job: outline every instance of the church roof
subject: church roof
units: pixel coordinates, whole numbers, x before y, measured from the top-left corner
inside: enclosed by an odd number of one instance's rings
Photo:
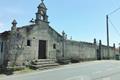
[[[21,27],[17,27],[17,31],[21,30],[22,29],[26,29],[27,31],[31,31],[32,30],[35,25],[36,27],[36,24],[29,24],[31,25],[26,25]],[[3,38],[4,37],[8,37],[9,36],[11,31],[5,31],[1,33],[0,32],[0,37]],[[62,35],[60,34],[54,29],[50,26],[48,26],[48,28],[60,37],[62,37]]]
[[[0,38],[7,40],[10,35],[10,31],[5,31],[2,33],[0,33]]]

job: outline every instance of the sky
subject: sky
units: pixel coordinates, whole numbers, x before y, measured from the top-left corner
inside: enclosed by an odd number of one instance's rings
[[[47,14],[49,17],[50,26],[55,29],[55,30],[61,34],[62,31],[64,30],[68,37],[69,40],[72,35],[72,39],[78,41],[93,42],[93,39],[96,38],[98,43],[100,39],[101,41],[102,39],[102,43],[106,45],[106,15],[110,13],[116,9],[120,7],[120,0],[44,0],[44,2],[48,10]],[[17,21],[17,27],[19,27],[30,24],[29,22],[33,17],[35,20],[35,14],[37,11],[37,7],[41,2],[41,0],[0,0],[0,33],[11,29],[11,23],[15,18]],[[109,15],[109,18],[116,28],[116,30],[109,22],[110,39],[110,43],[111,47],[115,42],[117,47],[120,42],[120,10],[119,10],[113,14]]]

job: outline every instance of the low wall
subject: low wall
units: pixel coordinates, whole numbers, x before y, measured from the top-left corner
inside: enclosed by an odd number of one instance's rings
[[[82,60],[91,60],[96,59],[96,49],[94,44],[90,43],[82,42],[72,41],[68,40],[70,41],[66,41],[65,45],[66,43],[65,48],[65,57],[71,58],[76,57],[74,58],[78,58]]]
[[[102,45],[101,44],[101,49],[100,48],[100,46],[93,43],[83,42],[79,41],[81,42],[70,40],[66,40],[65,45],[65,57],[70,59],[73,58],[79,58],[81,60],[97,60],[98,59],[98,54],[97,50],[100,50],[101,50],[100,53],[100,55],[99,55],[101,58],[102,59],[107,59],[108,58],[107,47],[108,46]],[[117,52],[114,47],[110,47],[109,50],[110,54],[109,52],[109,58],[111,59],[115,59],[115,55],[118,54],[118,50]]]

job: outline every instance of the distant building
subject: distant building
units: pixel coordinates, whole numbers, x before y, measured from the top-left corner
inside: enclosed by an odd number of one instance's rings
[[[103,45],[102,44],[101,40],[98,45],[95,38],[94,43],[83,42],[79,41],[81,42],[70,40],[68,40],[66,35],[64,31],[61,35],[50,26],[49,25],[48,17],[47,13],[47,9],[43,1],[43,0],[42,1],[38,7],[38,10],[36,14],[36,18],[34,21],[33,19],[29,22],[32,22],[32,24],[17,28],[17,22],[15,19],[12,23],[12,26],[10,31],[6,31],[2,33],[0,33],[0,65],[13,66],[14,64],[18,66],[25,65],[26,62],[29,62],[33,60],[42,59],[52,59],[57,60],[62,58],[69,59],[89,60],[106,59],[108,58],[107,49],[107,47]],[[109,58],[114,59],[116,52],[114,47],[110,47],[110,51]]]

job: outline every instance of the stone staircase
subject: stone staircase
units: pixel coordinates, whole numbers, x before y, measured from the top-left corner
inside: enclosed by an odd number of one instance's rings
[[[53,59],[39,59],[37,60],[33,60],[31,63],[30,68],[34,69],[38,69],[41,70],[55,68],[59,66],[59,64],[55,62],[57,61]]]

